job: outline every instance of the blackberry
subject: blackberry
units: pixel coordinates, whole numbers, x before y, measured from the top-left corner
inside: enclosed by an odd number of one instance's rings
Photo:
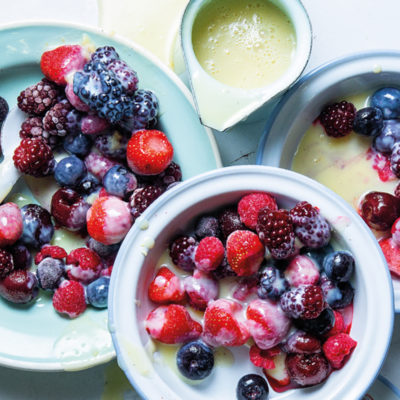
[[[119,56],[114,47],[110,46],[104,46],[96,49],[96,50],[91,56],[91,61],[98,61],[106,65],[107,65],[113,60],[118,60]]]
[[[85,103],[101,117],[107,119],[110,123],[114,124],[125,118],[130,118],[133,114],[133,105],[132,98],[126,93],[125,89],[114,73],[106,68],[106,65],[99,62],[85,64],[84,71],[77,71],[74,76],[73,87],[74,93]]]
[[[12,254],[4,249],[0,249],[0,279],[4,279],[7,275],[9,275],[14,268],[14,262]]]
[[[67,135],[68,131],[68,121],[67,116],[72,109],[72,107],[68,100],[64,100],[56,104],[51,108],[46,113],[43,119],[43,126],[46,132],[51,135],[59,136],[63,137]]]
[[[129,203],[131,208],[131,212],[134,219],[138,218],[150,205],[153,202],[164,192],[161,187],[150,185],[149,185],[136,189],[131,196]]]
[[[400,178],[400,142],[396,142],[392,148],[392,152],[390,158],[390,165],[391,169],[395,175],[399,178]]]
[[[107,69],[115,73],[116,77],[121,83],[125,89],[127,94],[131,95],[134,94],[137,89],[138,82],[138,78],[136,72],[129,67],[125,62],[121,60],[113,59],[107,64]]]
[[[373,137],[378,136],[383,126],[383,115],[382,111],[378,108],[374,107],[367,107],[357,111],[353,124],[353,130],[357,133],[366,136]]]
[[[304,224],[295,226],[295,233],[302,243],[309,248],[318,248],[326,246],[329,242],[331,237],[331,228],[329,223],[322,215],[318,213],[315,218],[309,218]]]
[[[53,149],[59,145],[61,139],[57,136],[50,135],[44,130],[43,126],[43,122],[41,117],[29,117],[21,124],[21,129],[19,133],[21,138],[40,138]]]
[[[236,230],[241,230],[246,229],[244,225],[241,221],[238,212],[233,208],[229,208],[222,211],[219,216],[218,219],[222,234],[225,239],[233,232]]]
[[[8,103],[7,102],[4,98],[0,96],[0,127],[2,123],[3,123],[7,116],[9,109]]]
[[[311,319],[294,319],[293,321],[298,328],[317,337],[320,337],[327,333],[330,329],[331,330],[335,323],[335,317],[333,312],[331,308],[325,308],[317,318]]]
[[[160,186],[167,187],[174,183],[180,182],[182,179],[182,174],[180,166],[176,163],[172,161],[166,169],[158,175],[157,174],[154,178],[154,184]]]
[[[285,278],[283,272],[273,266],[268,266],[263,269],[259,275],[258,290],[257,292],[259,297],[263,299],[269,298],[273,300],[277,301],[285,291],[289,290],[290,286],[288,282]]]
[[[353,124],[356,114],[356,110],[353,104],[345,101],[341,101],[340,103],[336,103],[326,106],[322,111],[319,117],[320,122],[324,128],[327,135],[336,138],[345,136],[351,132],[353,128]]]
[[[181,236],[174,240],[171,244],[169,249],[169,253],[174,264],[182,269],[186,271],[191,271],[195,269],[194,258],[194,253],[197,247],[197,242],[195,238],[190,236]]]
[[[116,130],[111,134],[100,135],[95,138],[95,145],[99,152],[105,156],[111,158],[115,159],[122,160],[126,159],[126,153],[128,141],[128,138],[120,133],[120,132]]]
[[[313,218],[318,214],[318,210],[309,203],[305,201],[304,201],[297,203],[289,212],[293,222],[296,225],[301,225],[307,222],[307,218]]]
[[[42,115],[54,105],[57,103],[57,98],[59,94],[59,90],[57,86],[52,82],[45,78],[36,84],[29,87],[20,93],[17,99],[17,103],[19,108],[23,111],[31,115]]]

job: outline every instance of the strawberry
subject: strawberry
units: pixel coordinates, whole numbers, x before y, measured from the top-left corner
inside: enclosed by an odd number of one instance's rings
[[[20,237],[22,233],[23,229],[23,224],[21,212],[17,205],[13,203],[6,203],[0,206],[0,248],[14,244]]]
[[[102,269],[102,265],[100,257],[93,251],[88,248],[78,248],[71,251],[66,260],[67,268],[67,272],[69,279],[78,281],[87,284],[93,281],[99,277]]]
[[[79,45],[64,45],[43,53],[41,58],[40,65],[42,72],[47,78],[59,85],[67,85],[68,75],[83,68],[87,61],[84,48]]]
[[[182,283],[179,278],[171,271],[166,267],[162,266],[159,270],[156,276],[150,284],[148,291],[148,295],[151,300],[156,303],[162,304],[171,303],[179,303],[183,301],[185,297],[185,292]]]
[[[232,300],[224,299],[221,298],[210,302],[204,314],[204,325],[203,340],[208,344],[215,347],[220,346],[241,346],[248,340],[250,335],[241,315],[242,308],[241,304]]]
[[[70,318],[74,318],[84,312],[86,308],[85,293],[84,287],[80,283],[76,281],[72,281],[64,280],[55,292],[53,296],[53,306],[58,313],[67,314]]]
[[[306,256],[302,255],[296,255],[290,262],[287,268],[285,269],[284,274],[285,277],[291,286],[298,287],[302,285],[312,285],[317,284],[320,278],[319,270],[317,266],[312,259]]]
[[[145,328],[151,337],[163,343],[172,344],[182,343],[199,338],[202,332],[202,328],[200,324],[192,319],[188,311],[181,305],[172,304],[167,306],[160,306],[149,313],[145,322]]]
[[[164,133],[157,130],[141,130],[134,133],[128,143],[127,150],[127,161],[128,165],[134,173],[141,175],[155,175],[159,174],[165,170],[171,162],[173,157],[173,147]]]
[[[238,211],[240,218],[241,222],[248,228],[254,230],[256,229],[258,214],[261,209],[266,207],[271,210],[277,210],[278,208],[276,201],[270,194],[266,193],[251,193],[241,198],[238,204]]]
[[[209,272],[216,269],[222,262],[224,257],[225,250],[223,244],[218,238],[210,236],[211,237],[206,237],[201,240],[195,252],[195,256],[194,260],[197,268],[205,272]]]
[[[199,270],[195,270],[193,273],[193,276],[189,276],[184,279],[184,288],[189,298],[189,302],[191,306],[199,310],[204,311],[210,301],[215,300],[218,296],[219,288],[218,283],[207,274]]]
[[[264,369],[263,371],[269,382],[275,389],[276,386],[280,387],[288,385],[290,382],[290,377],[285,363],[287,355],[286,353],[281,351],[281,352],[273,357],[273,362],[275,366],[273,369]]]
[[[340,333],[333,336],[329,337],[323,345],[323,352],[333,368],[338,369],[343,367],[347,360],[347,356],[350,355],[353,350],[356,346],[357,342],[352,339],[348,334],[344,333]]]
[[[236,274],[240,276],[248,276],[256,273],[259,268],[264,257],[264,247],[256,234],[250,231],[244,230],[238,230],[233,232],[228,236],[226,244],[226,254],[228,263]]]
[[[395,243],[392,238],[387,238],[379,241],[380,246],[385,257],[390,271],[400,277],[400,248]]]
[[[36,254],[35,259],[35,264],[39,264],[44,258],[49,257],[53,258],[54,259],[62,259],[67,257],[67,253],[62,247],[58,246],[48,245],[44,245],[40,251]]]
[[[264,350],[269,349],[279,344],[285,337],[288,333],[291,325],[290,320],[281,309],[278,305],[268,300],[256,299],[249,304],[246,311],[247,325],[250,333],[258,347]]]
[[[266,369],[274,369],[275,367],[274,357],[281,352],[280,348],[277,346],[267,350],[262,350],[256,345],[252,345],[249,352],[250,361],[257,367],[260,367]]]

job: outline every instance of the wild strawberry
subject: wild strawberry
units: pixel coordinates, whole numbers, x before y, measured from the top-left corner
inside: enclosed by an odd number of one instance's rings
[[[12,254],[10,252],[3,249],[0,249],[0,279],[4,279],[14,268],[14,262]]]
[[[322,111],[319,117],[320,122],[324,128],[327,135],[335,138],[345,136],[350,133],[353,129],[353,122],[355,118],[356,114],[356,109],[353,104],[345,101],[341,101],[340,103],[336,103],[326,106]]]
[[[67,257],[67,253],[62,247],[58,246],[48,245],[44,245],[38,253],[36,254],[35,259],[35,264],[39,264],[44,258],[49,257],[53,258],[54,259],[63,259]]]
[[[79,45],[64,45],[43,53],[41,58],[40,65],[42,72],[47,78],[59,85],[66,85],[67,83],[68,75],[83,68],[87,61],[87,57],[83,47]]]
[[[258,216],[259,211],[263,208],[267,208],[271,210],[276,210],[278,209],[276,201],[270,194],[266,193],[251,193],[241,198],[238,204],[238,212],[241,220],[247,228],[254,230],[256,229],[257,222]]]
[[[387,239],[380,240],[379,243],[380,246],[384,255],[390,271],[400,277],[400,247],[396,245],[392,238],[385,238]]]
[[[281,297],[280,302],[282,308],[285,313],[292,318],[311,319],[317,318],[326,307],[326,303],[325,303],[322,290],[319,286],[311,285],[305,285],[297,288],[293,288],[289,291],[285,292]]]
[[[132,217],[127,203],[114,196],[109,196],[105,197],[100,197],[95,200],[87,213],[87,229],[90,236],[101,243],[108,245],[118,243],[126,236],[132,224]]]
[[[194,260],[197,268],[205,272],[209,272],[216,269],[222,262],[224,257],[225,250],[223,244],[218,238],[210,236],[212,237],[206,237],[202,239],[196,249],[195,254]]]
[[[264,257],[264,247],[255,233],[245,230],[238,230],[231,233],[227,239],[226,246],[226,251],[227,261],[237,275],[242,276],[248,276],[257,272]]]
[[[14,244],[20,237],[22,233],[23,229],[23,222],[21,212],[19,208],[16,204],[10,202],[4,204],[0,206],[0,248]]]
[[[280,348],[277,346],[267,350],[262,350],[256,345],[252,345],[249,352],[250,361],[257,367],[268,369],[274,369],[275,367],[274,357],[281,352]]]
[[[85,292],[84,288],[78,281],[72,281],[64,280],[55,292],[53,296],[53,306],[57,312],[68,315],[70,318],[74,318],[83,313],[86,309]]]
[[[241,315],[242,308],[241,304],[232,300],[224,299],[220,298],[220,299],[210,302],[204,314],[204,325],[203,340],[208,344],[215,347],[220,346],[241,346],[249,339],[250,335],[242,316]]]
[[[134,173],[141,175],[157,175],[166,169],[171,162],[173,157],[173,148],[167,137],[163,132],[156,130],[142,130],[134,133],[128,143],[127,152],[127,163]]]
[[[294,244],[295,240],[294,229],[291,218],[287,210],[280,210],[272,211],[267,208],[264,208],[260,210],[256,227],[257,233],[261,241],[269,250],[273,258],[280,259],[286,259],[295,254],[295,248]]]
[[[102,265],[100,257],[93,251],[88,248],[77,248],[72,251],[67,257],[66,261],[67,267],[66,266],[68,276],[71,280],[75,280],[81,282],[85,284],[89,283],[98,278],[102,269]]]
[[[247,325],[250,333],[258,347],[264,350],[272,348],[280,343],[288,333],[291,325],[290,320],[281,309],[278,305],[268,300],[255,299],[249,304],[246,311]]]
[[[273,369],[268,369],[264,368],[263,371],[267,378],[269,382],[273,384],[274,386],[278,386],[282,387],[288,385],[290,382],[290,377],[288,371],[286,367],[286,362],[287,354],[281,350],[277,355],[273,356],[272,360],[275,366]],[[268,352],[269,350],[265,350]]]
[[[192,319],[188,311],[181,305],[172,304],[167,306],[160,306],[149,313],[145,322],[145,328],[152,338],[167,344],[173,344],[182,343],[199,338],[203,329],[200,324]]]
[[[183,301],[185,297],[185,292],[181,280],[171,271],[166,267],[164,266],[160,268],[155,277],[149,285],[148,294],[149,297],[153,302],[161,304],[172,303],[179,303]]]
[[[199,270],[195,270],[193,273],[193,276],[189,276],[184,279],[184,288],[189,298],[189,302],[191,306],[199,310],[204,311],[210,301],[214,300],[218,297],[219,287],[216,281],[207,274]]]
[[[326,357],[334,369],[339,369],[343,367],[347,360],[347,356],[350,355],[353,350],[356,346],[357,342],[352,339],[348,334],[344,333],[340,333],[333,336],[330,336],[325,342],[323,346],[323,350]]]
[[[327,378],[330,370],[328,361],[327,360],[322,353],[307,354],[303,353],[297,354],[293,353],[287,355],[286,364],[291,380],[301,386],[309,386],[318,384]]]
[[[306,256],[302,255],[296,255],[290,262],[287,268],[285,269],[284,274],[285,277],[291,286],[298,287],[302,285],[313,285],[318,283],[320,276],[319,270],[317,266],[312,259]]]

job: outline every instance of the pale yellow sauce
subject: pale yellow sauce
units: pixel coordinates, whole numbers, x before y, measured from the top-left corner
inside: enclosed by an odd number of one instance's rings
[[[230,86],[249,89],[265,86],[277,80],[289,67],[295,50],[296,40],[294,28],[290,20],[277,6],[266,0],[222,0],[215,1],[201,9],[193,25],[192,40],[194,52],[201,66],[214,78]]]
[[[302,139],[295,154],[292,165],[293,170],[308,176],[329,187],[357,209],[360,197],[368,191],[381,191],[393,193],[399,179],[385,182],[381,181],[377,172],[372,167],[372,159],[367,160],[366,153],[372,143],[371,139],[357,134],[353,132],[344,138],[331,138],[326,135],[321,125],[317,124],[310,127]],[[346,98],[358,109],[362,108],[367,105],[368,94],[363,94]]]

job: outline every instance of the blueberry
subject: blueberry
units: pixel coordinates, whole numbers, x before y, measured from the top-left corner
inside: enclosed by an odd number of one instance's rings
[[[334,309],[343,308],[351,304],[354,296],[354,290],[352,286],[349,282],[342,282],[336,283],[331,280],[321,278],[321,288],[324,294],[324,297],[327,303]]]
[[[372,95],[371,100],[371,106],[379,108],[382,110],[384,119],[392,119],[400,117],[400,89],[392,88],[388,88],[383,88],[378,90]]]
[[[118,250],[120,246],[120,244],[119,243],[111,245],[106,245],[100,242],[99,242],[92,238],[89,238],[87,245],[90,249],[97,253],[101,258],[105,258],[115,254]]]
[[[313,319],[295,319],[293,320],[296,326],[300,329],[310,334],[318,337],[322,336],[330,330],[334,326],[335,320],[334,314],[331,308],[327,308],[321,312],[321,313],[317,318]]]
[[[218,219],[212,216],[206,215],[200,218],[197,222],[195,228],[195,233],[196,237],[200,240],[204,238],[205,237],[211,236],[218,237],[220,236],[220,229]]]
[[[108,304],[108,294],[109,288],[110,278],[104,276],[97,279],[89,284],[86,289],[86,294],[88,303],[97,308],[106,308]]]
[[[259,375],[255,374],[249,374],[244,376],[239,380],[236,391],[237,399],[240,400],[267,400],[269,397],[269,390],[268,385],[264,378]]]
[[[344,282],[348,281],[351,277],[353,273],[355,264],[353,256],[349,252],[343,251],[337,251],[327,255],[324,259],[323,263],[323,267],[326,274],[328,278],[336,282]]]
[[[92,174],[89,171],[82,179],[79,183],[75,188],[77,192],[84,195],[88,195],[92,193],[98,189],[100,185],[101,185],[99,180]]]
[[[391,153],[393,147],[396,142],[400,141],[400,121],[396,120],[384,120],[383,125],[380,135],[376,136],[373,142],[373,147],[378,151],[384,153]]]
[[[283,293],[288,290],[290,286],[288,282],[285,278],[283,272],[273,266],[266,266],[261,272],[259,277],[258,292],[258,296],[263,299],[269,298],[273,300],[278,300]]]
[[[329,244],[325,246],[317,249],[310,249],[306,247],[303,247],[300,251],[301,254],[307,256],[313,260],[316,263],[320,270],[322,270],[323,266],[323,261],[326,255],[333,252],[334,251],[333,247]]]
[[[36,273],[39,285],[42,289],[54,291],[58,287],[65,270],[65,266],[63,261],[49,257],[47,257],[39,263]]]
[[[72,188],[78,185],[81,180],[86,174],[87,170],[85,165],[83,161],[74,155],[63,158],[61,161],[60,160],[57,164],[54,172],[54,176],[59,185],[63,187],[70,187]]]
[[[134,175],[125,168],[119,165],[115,165],[107,171],[103,178],[103,185],[105,189],[109,194],[124,198],[130,193],[136,189],[137,185],[137,181]]]
[[[92,144],[91,138],[87,135],[80,133],[78,134],[69,134],[65,139],[63,145],[66,151],[79,157],[85,157],[90,151]]]
[[[201,341],[193,341],[182,346],[177,353],[177,366],[182,375],[191,380],[200,380],[206,378],[212,371],[214,364],[214,355],[212,349]]]
[[[49,212],[40,206],[35,204],[28,204],[21,208],[21,212],[23,221],[23,230],[22,235],[20,238],[20,242],[26,245],[39,249],[45,244],[50,242],[54,233],[54,227],[52,223],[51,216]]]
[[[378,136],[383,126],[383,114],[380,108],[372,107],[367,107],[357,111],[353,124],[353,129],[356,133],[367,136],[373,137]]]

